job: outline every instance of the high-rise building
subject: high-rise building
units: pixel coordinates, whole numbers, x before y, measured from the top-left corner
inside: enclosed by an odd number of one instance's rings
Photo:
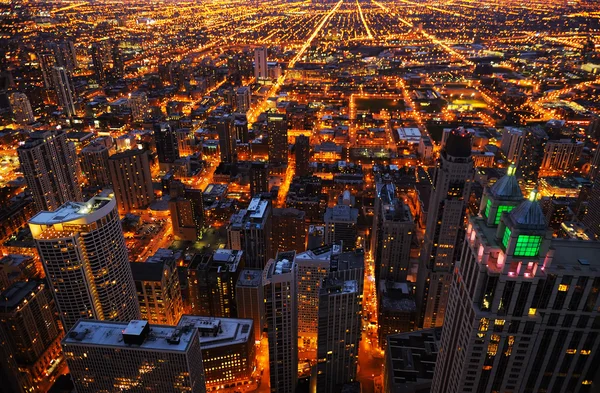
[[[135,288],[128,260],[128,253],[114,197],[107,190],[84,203],[68,202],[53,212],[43,211],[34,216],[28,223],[31,231],[61,318],[65,331],[69,330],[81,318],[108,320],[126,320],[139,318],[139,307],[137,301]]]
[[[269,163],[275,166],[283,165],[287,165],[288,161],[288,127],[286,115],[273,112],[267,112],[267,118],[266,127],[268,136],[269,158]]]
[[[294,261],[295,252],[283,252],[278,254],[276,259],[269,260],[264,269],[263,278],[265,301],[265,312],[267,324],[269,351],[270,384],[271,392],[284,393],[294,393],[297,385],[298,365],[297,339],[298,335],[297,280],[297,267]]]
[[[53,210],[69,201],[79,201],[83,199],[79,183],[79,169],[74,145],[68,141],[65,131],[39,131],[31,133],[29,139],[22,145],[17,148],[20,164],[29,189],[32,193],[36,206],[38,210]]]
[[[403,282],[386,281],[382,280],[378,286],[377,304],[378,308],[378,317],[377,321],[378,325],[379,345],[383,349],[387,343],[386,339],[391,334],[407,332],[415,330],[416,311],[416,305],[415,300],[407,283]]]
[[[196,254],[188,267],[188,300],[190,304],[191,313],[195,315],[208,316],[219,318],[223,317],[227,318],[237,316],[235,293],[235,287],[241,271],[244,267],[244,253],[238,250],[218,249],[212,253]]]
[[[79,156],[80,160],[81,170],[84,178],[87,182],[88,186],[100,188],[108,187],[111,183],[109,169],[109,150],[104,144],[98,143],[91,143],[82,149]]]
[[[132,149],[110,156],[108,161],[112,186],[115,193],[118,208],[120,212],[127,213],[134,209],[146,208],[154,199],[154,195],[149,160],[147,151],[139,149]]]
[[[202,200],[198,201],[199,198],[192,198],[194,193],[189,189],[185,189],[185,186],[179,181],[175,181],[171,186],[169,203],[168,201],[174,237],[179,240],[196,241],[200,233],[202,226],[202,215],[198,215],[198,208],[202,210]],[[199,201],[200,207],[195,206]]]
[[[273,252],[282,251],[292,251],[301,252],[306,250],[306,233],[307,231],[304,212],[293,208],[274,208],[272,214],[272,243],[271,248]]]
[[[10,104],[13,115],[14,121],[18,124],[26,124],[33,123],[35,119],[31,106],[30,102],[26,95],[18,92],[15,92],[10,95]]]
[[[393,184],[380,184],[375,185],[377,192],[375,200],[371,249],[374,255],[376,280],[406,281],[409,265],[410,251],[415,225],[409,207],[398,198]]]
[[[74,102],[76,96],[71,77],[68,71],[64,67],[56,66],[52,68],[53,86],[57,96],[59,104],[62,108],[63,113],[70,118],[76,115],[76,111]]]
[[[148,321],[153,324],[170,325],[176,325],[183,314],[183,303],[181,290],[177,268],[177,262],[176,255],[172,250],[166,249],[158,249],[156,253],[150,257],[144,262],[131,262],[130,266],[137,293],[137,297],[140,308],[141,319]]]
[[[464,227],[464,220],[466,208],[470,195],[470,191],[474,170],[471,155],[471,134],[462,129],[458,129],[449,133],[445,147],[442,151],[435,171],[434,188],[431,194],[427,219],[425,239],[421,253],[417,287],[417,303],[421,326],[425,328],[442,326],[447,300],[447,296],[452,277],[452,270],[457,256],[456,249],[460,245],[461,233]]]
[[[208,389],[228,385],[236,385],[248,382],[251,378],[256,365],[253,319],[219,318],[185,315],[180,320],[178,328],[183,329],[190,327],[197,329],[202,352],[202,360],[205,373],[206,385]]]
[[[193,134],[191,129],[187,128],[179,128],[175,130],[176,134],[177,141],[178,149],[180,157],[186,157],[193,154],[194,138]]]
[[[227,227],[228,243],[228,248],[235,250],[243,250],[247,268],[257,268],[262,269],[274,253],[271,249],[272,223],[272,211],[271,202],[268,198],[258,197],[253,197],[247,209],[243,209],[231,216],[230,222]]]
[[[236,89],[236,112],[246,113],[250,110],[251,106],[251,90],[249,86],[244,86]]]
[[[587,212],[582,220],[583,224],[593,233],[596,238],[600,238],[600,176],[596,176],[592,189],[588,198],[588,203]]]
[[[93,68],[96,80],[100,85],[104,85],[107,81],[111,68],[110,64],[111,60],[111,48],[108,41],[101,41],[92,43],[91,49],[91,53]]]
[[[249,319],[253,320],[255,339],[256,342],[260,341],[265,324],[264,291],[262,280],[262,275],[263,271],[260,269],[245,269],[240,272],[236,285],[235,292],[238,318]]]
[[[42,272],[38,262],[32,255],[10,254],[0,258],[0,292],[6,289],[16,282],[21,281],[26,281],[36,279],[41,276]]]
[[[163,170],[168,171],[179,157],[179,153],[177,137],[175,130],[167,123],[158,123],[154,125],[154,137],[158,159],[162,171]]]
[[[269,191],[269,165],[264,162],[257,161],[250,164],[249,173],[250,190],[250,194],[252,197],[256,196],[261,193],[265,193]]]
[[[323,281],[319,291],[317,353],[317,393],[334,392],[342,384],[355,381],[357,371],[359,342],[361,337],[362,307],[362,298],[357,280],[346,280],[330,277],[326,277]]]
[[[54,53],[55,63],[57,66],[65,68],[71,76],[73,72],[78,66],[76,51],[73,41],[59,41],[61,42],[51,43],[46,46]]]
[[[257,81],[265,80],[268,79],[268,75],[267,52],[267,47],[257,47],[254,52],[254,75]]]
[[[237,162],[236,143],[236,139],[234,123],[234,116],[229,114],[225,114],[216,118],[216,130],[219,136],[219,145],[221,158],[221,162],[230,163]]]
[[[22,381],[21,386],[30,388],[32,392],[42,392],[40,385],[46,378],[47,365],[54,359],[58,358],[61,353],[60,340],[62,336],[62,332],[56,323],[54,314],[55,310],[51,294],[46,284],[42,281],[32,280],[15,282],[0,295],[0,329],[7,338],[5,345],[10,358],[14,359],[20,371],[13,376]]]
[[[53,71],[52,70],[55,65],[55,61],[54,54],[49,51],[44,51],[36,54],[39,64],[40,69],[42,73],[42,77],[44,81],[44,85],[46,89],[54,89]]]
[[[142,122],[146,118],[149,109],[149,105],[146,93],[141,91],[134,91],[129,97],[129,106],[130,106],[133,119],[136,122]]]
[[[324,216],[325,230],[325,244],[331,244],[337,242],[343,242],[344,251],[355,249],[357,238],[357,232],[358,210],[347,205],[343,204],[338,204],[331,208],[327,208]]]
[[[501,149],[505,156],[508,162],[517,165],[520,157],[523,145],[524,138],[524,134],[522,129],[511,127],[505,127],[502,131]]]
[[[598,175],[600,171],[600,146],[598,146],[593,156],[589,172],[589,177],[591,181],[594,181]]]
[[[156,393],[206,393],[198,329],[159,325],[150,325],[147,321],[135,320],[128,322],[112,322],[93,320],[80,320],[69,332],[62,342],[63,351],[76,391],[80,393],[114,392],[119,391],[144,391]]]
[[[518,166],[519,178],[522,178],[527,188],[531,189],[536,186],[546,149],[546,145],[549,138],[545,131],[542,128],[536,127],[525,129],[523,139],[523,145],[518,162]]]
[[[295,176],[307,176],[311,173],[309,171],[310,151],[310,140],[308,136],[302,135],[296,136],[295,145]]]
[[[561,139],[559,140],[549,140],[546,144],[544,153],[540,169],[544,170],[565,171],[571,170],[573,166],[579,159],[583,151],[584,146],[583,142],[580,142],[569,139]]]
[[[455,269],[431,392],[462,392],[466,391],[497,392],[579,392],[596,390],[593,380],[598,370],[599,343],[596,322],[600,317],[597,304],[600,292],[600,273],[597,256],[600,251],[600,243],[588,241],[552,238],[535,192],[509,212],[494,210],[494,206],[504,206],[505,201],[497,201],[493,191],[483,196],[482,211],[492,200],[489,214],[470,218],[461,258]],[[519,194],[510,192],[516,198]]]
[[[125,73],[125,62],[124,58],[123,53],[119,45],[120,43],[117,41],[112,42],[112,46],[111,51],[113,66],[111,72],[113,79],[119,79],[123,77]]]

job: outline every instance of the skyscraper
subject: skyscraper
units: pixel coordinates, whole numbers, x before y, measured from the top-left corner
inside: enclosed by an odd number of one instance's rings
[[[67,72],[71,75],[78,66],[76,51],[73,41],[64,40],[59,42],[51,43],[47,46],[54,53],[55,63],[57,66],[65,68]]]
[[[82,149],[80,153],[80,163],[83,176],[89,186],[101,188],[107,187],[111,184],[109,168],[109,150],[104,144],[98,143],[92,143]]]
[[[118,153],[109,157],[109,170],[113,189],[115,193],[118,208],[120,212],[127,213],[134,209],[144,208],[154,200],[154,195],[148,155],[147,151],[139,149],[133,149]]]
[[[309,173],[310,150],[310,138],[304,135],[300,135],[296,137],[295,144],[295,176],[308,176],[310,172]]]
[[[409,207],[398,198],[393,184],[380,184],[376,185],[377,193],[375,199],[371,250],[374,254],[376,283],[380,280],[406,281],[409,265],[410,251],[415,225]]]
[[[240,272],[235,288],[235,293],[237,309],[237,314],[238,318],[251,319],[254,321],[254,325],[255,341],[260,341],[265,323],[265,316],[264,289],[262,281],[263,270],[259,269],[245,269]]]
[[[261,193],[265,193],[269,191],[269,165],[264,162],[257,161],[250,164],[249,173],[250,190],[250,194],[252,197],[256,196]]]
[[[518,169],[519,177],[522,178],[527,188],[531,189],[535,187],[537,183],[539,175],[539,171],[542,165],[547,143],[549,138],[545,131],[539,127],[532,127],[525,130],[523,138],[523,145],[518,162]]]
[[[229,114],[225,114],[216,118],[216,129],[219,136],[219,145],[221,158],[221,162],[230,163],[237,162],[236,143],[236,139],[234,123],[234,116]]]
[[[15,92],[10,95],[10,104],[13,115],[14,121],[19,124],[28,124],[34,122],[35,118],[29,100],[25,94],[17,92]]]
[[[116,205],[116,201],[108,189],[85,203],[68,202],[53,212],[41,211],[28,222],[45,270],[65,331],[69,330],[81,318],[90,318],[104,320],[127,320],[139,318],[139,308],[134,284],[128,260],[128,253]]]
[[[268,75],[267,52],[267,47],[257,47],[254,52],[254,75],[257,81],[268,79]]]
[[[148,113],[149,105],[146,93],[142,91],[134,91],[129,97],[129,104],[131,109],[133,120],[136,122],[142,122],[146,117]]]
[[[121,391],[125,390],[136,391],[142,390],[157,393],[206,393],[198,329],[159,325],[150,325],[147,321],[135,320],[128,322],[112,322],[93,320],[80,320],[69,332],[62,342],[63,350],[77,393],[89,393]]]
[[[569,139],[562,139],[558,140],[549,140],[546,144],[544,153],[540,169],[562,171],[571,170],[573,166],[579,159],[583,151],[584,146],[583,142],[576,141]]]
[[[251,104],[251,90],[249,86],[244,86],[237,89],[235,98],[236,100],[236,112],[246,113],[250,110]]]
[[[71,119],[76,113],[74,101],[76,96],[71,77],[68,71],[64,67],[56,66],[52,68],[53,86],[57,95],[59,105],[60,105],[64,114]]]
[[[524,132],[521,128],[505,127],[502,131],[501,149],[505,156],[508,162],[517,165],[520,157],[523,145],[524,137]]]
[[[271,248],[273,252],[282,251],[292,251],[301,252],[306,250],[306,236],[307,228],[305,220],[305,212],[291,208],[274,208],[272,216],[272,243]]]
[[[260,197],[253,197],[247,209],[243,209],[231,216],[230,222],[227,227],[228,243],[228,248],[236,250],[240,250],[244,251],[247,268],[257,268],[262,269],[271,256],[275,253],[271,248],[272,214],[271,200]]]
[[[596,176],[592,189],[588,198],[588,205],[587,212],[582,220],[586,227],[593,233],[596,238],[600,238],[600,176]]]
[[[267,324],[269,351],[270,387],[272,392],[283,393],[294,393],[296,388],[298,370],[298,355],[297,346],[298,330],[297,319],[298,315],[297,302],[297,267],[294,261],[295,252],[283,252],[278,254],[276,259],[272,259],[266,264],[263,275],[265,302],[265,312]]]
[[[357,233],[358,209],[349,206],[344,204],[339,204],[331,208],[327,208],[324,216],[325,230],[325,244],[343,241],[343,249],[346,251],[354,249],[356,247]]]
[[[154,125],[154,137],[158,159],[161,170],[168,171],[175,161],[180,157],[176,132],[168,123],[158,123]]]
[[[341,384],[353,382],[356,378],[358,359],[358,352],[361,330],[362,293],[359,292],[360,288],[356,280],[346,280],[332,277],[328,277],[323,280],[319,293],[317,359],[317,393],[323,393],[334,392]]]
[[[77,162],[75,149],[72,143],[68,142],[65,131],[40,131],[31,133],[29,139],[22,145],[17,148],[20,164],[29,189],[32,193],[37,210],[53,210],[69,201],[79,201],[83,199],[79,183],[79,168]]]
[[[92,44],[91,49],[91,53],[93,68],[96,80],[98,84],[103,85],[107,82],[108,76],[110,72],[111,50],[110,46],[108,41],[100,41]]]
[[[288,161],[288,127],[286,115],[273,112],[267,112],[267,121],[266,126],[268,135],[269,157],[269,161],[271,164],[276,166],[281,165],[287,165]]]
[[[598,371],[599,342],[597,338],[598,302],[600,291],[600,273],[596,257],[600,251],[600,243],[580,240],[576,241],[553,238],[546,222],[535,192],[509,212],[501,207],[514,205],[520,193],[514,179],[503,180],[503,186],[492,189],[483,197],[481,209],[488,214],[470,218],[461,258],[454,273],[431,392],[497,391],[532,392],[581,392],[595,389],[591,382]]]
[[[53,71],[53,67],[55,66],[55,61],[54,54],[49,51],[43,51],[36,54],[44,83],[45,89],[54,89]]]
[[[417,291],[417,299],[420,316],[420,323],[423,328],[442,326],[446,307],[448,291],[452,276],[452,270],[457,256],[456,247],[460,245],[461,232],[463,229],[466,206],[469,199],[472,179],[474,172],[471,154],[471,134],[462,129],[450,131],[444,148],[441,153],[435,173],[434,186],[430,199],[427,221],[425,239],[421,253],[421,262],[419,267]]]

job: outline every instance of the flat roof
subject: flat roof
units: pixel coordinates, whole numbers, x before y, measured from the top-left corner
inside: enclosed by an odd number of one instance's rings
[[[227,318],[218,318],[189,315],[183,315],[178,324],[178,328],[182,329],[187,326],[195,327],[199,332],[198,336],[202,349],[206,349],[235,344],[240,344],[248,342],[249,340],[254,341],[254,337],[252,329],[254,321],[251,319]],[[202,332],[207,333],[203,335]]]
[[[260,269],[243,269],[240,274],[236,286],[243,287],[257,287],[261,285],[262,281],[262,277],[263,271]]]
[[[111,211],[117,205],[112,190],[106,189],[96,196],[85,202],[68,202],[64,204],[55,211],[41,211],[30,219],[29,223],[36,225],[52,225],[77,221],[76,224],[88,224],[97,220]]]
[[[149,325],[149,331],[147,336],[141,345],[130,344],[126,344],[123,338],[123,334],[129,331],[130,334],[139,335],[147,321],[131,321],[135,324],[130,328],[131,323],[127,322],[122,322],[104,321],[80,319],[67,334],[63,340],[63,344],[89,346],[97,346],[117,348],[135,348],[173,352],[186,352],[192,339],[195,337],[196,331],[193,329],[179,329],[173,326],[159,325]],[[169,342],[168,340],[175,334],[179,334],[179,340]]]

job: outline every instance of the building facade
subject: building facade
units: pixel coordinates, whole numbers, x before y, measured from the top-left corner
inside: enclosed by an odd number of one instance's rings
[[[111,179],[112,187],[115,193],[118,208],[119,212],[126,213],[130,212],[131,210],[144,208],[150,204],[154,199],[154,194],[148,152],[144,150],[136,149],[132,149],[110,156],[109,161],[109,170]]]

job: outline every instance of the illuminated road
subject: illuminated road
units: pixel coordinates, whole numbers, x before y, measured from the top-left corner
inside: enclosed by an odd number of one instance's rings
[[[365,19],[363,14],[362,9],[358,0],[356,0],[356,3],[358,10],[360,18],[364,26],[367,33],[367,35],[369,39],[373,39],[374,38],[370,29]]]

